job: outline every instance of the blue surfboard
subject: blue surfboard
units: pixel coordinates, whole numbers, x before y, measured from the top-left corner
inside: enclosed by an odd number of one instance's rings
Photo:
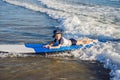
[[[42,47],[46,45],[44,44],[26,44],[24,45],[28,48],[30,48],[34,49],[35,53],[39,53],[37,54],[42,53],[49,53],[60,52],[67,51],[76,50],[82,48],[89,48],[95,44],[96,43],[91,44],[83,45],[78,45],[66,46],[62,46],[59,48],[51,49]]]
[[[42,47],[46,45],[44,44],[22,44],[8,45],[9,44],[4,45],[0,45],[0,52],[16,53],[33,53],[37,54],[46,53],[53,53],[66,51],[70,51],[79,49],[84,48],[89,48],[97,43],[91,43],[93,44],[82,45],[78,45],[66,46],[61,46],[60,48],[52,49]]]

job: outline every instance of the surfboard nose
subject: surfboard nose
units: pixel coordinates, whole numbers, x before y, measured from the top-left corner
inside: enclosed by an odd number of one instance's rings
[[[34,49],[30,48],[27,48],[24,44],[22,45],[12,45],[6,44],[8,45],[0,45],[0,51],[12,53],[35,53]]]

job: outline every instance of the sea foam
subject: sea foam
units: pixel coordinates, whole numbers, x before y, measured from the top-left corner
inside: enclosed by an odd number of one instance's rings
[[[2,0],[11,4],[12,4],[36,11],[38,11],[46,14],[52,18],[58,20],[59,24],[60,23],[57,27],[61,28],[65,30],[65,34],[63,35],[67,38],[71,38],[72,37],[76,39],[86,38],[103,39],[113,39],[120,38],[120,16],[120,8],[116,8],[107,6],[103,6],[93,5],[94,6],[89,5],[85,5],[79,4],[81,5],[74,4],[74,5],[60,1],[56,0]],[[104,63],[104,67],[106,68],[110,68],[111,70],[110,75],[115,77],[111,78],[111,80],[119,80],[120,78],[120,53],[119,51],[120,43],[111,41],[109,42],[103,43],[101,42],[95,46],[92,47],[88,49],[82,49],[70,52],[77,58],[83,60],[97,60]]]

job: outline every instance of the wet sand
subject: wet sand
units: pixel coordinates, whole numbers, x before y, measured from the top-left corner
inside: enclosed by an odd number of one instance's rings
[[[34,57],[27,57],[23,58],[23,57],[21,58],[1,58],[0,61],[0,80],[108,80],[110,79],[109,72],[110,70],[103,68],[103,65],[98,62],[92,61],[93,62],[83,61],[78,61],[74,59],[68,59],[52,58]]]

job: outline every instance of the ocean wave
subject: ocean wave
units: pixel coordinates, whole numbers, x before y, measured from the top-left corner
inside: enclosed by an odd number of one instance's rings
[[[88,37],[97,39],[101,38],[101,39],[105,40],[109,38],[112,39],[120,38],[120,17],[119,12],[120,14],[120,8],[116,8],[107,6],[100,6],[94,5],[96,6],[82,5],[73,5],[68,3],[64,3],[60,1],[58,3],[58,0],[2,0],[4,1],[14,5],[21,6],[25,8],[30,9],[34,11],[39,11],[48,15],[52,18],[58,20],[59,24],[57,27],[61,28],[65,30],[65,35],[63,35],[67,38],[71,38],[72,37],[76,39],[86,38]],[[120,43],[116,42],[109,41],[109,42],[99,44],[88,49],[79,49],[81,50],[72,51],[71,54],[72,54],[76,57],[83,60],[98,60],[104,63],[104,66],[111,69],[111,76],[115,76],[110,80],[119,80],[120,78],[120,63],[119,58],[120,60],[120,55],[119,51]]]

